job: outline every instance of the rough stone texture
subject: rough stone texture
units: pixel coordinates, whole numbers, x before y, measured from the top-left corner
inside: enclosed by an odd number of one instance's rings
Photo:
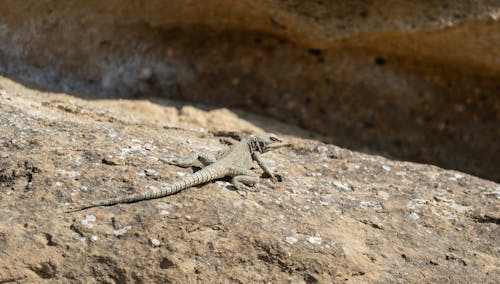
[[[324,140],[349,148],[458,169],[499,181],[500,139],[500,20],[500,0],[428,1],[307,1],[251,0],[236,1],[218,0],[192,1],[178,0],[136,1],[27,1],[3,1],[0,5],[0,73],[43,90],[68,92],[73,95],[88,97],[160,96],[226,107],[236,107],[281,119],[325,135]]]
[[[282,182],[272,183],[265,179],[245,199],[221,181],[190,189],[170,197],[137,203],[89,210],[68,214],[61,213],[70,202],[85,202],[138,191],[162,184],[191,171],[162,163],[159,159],[185,154],[192,149],[215,151],[221,147],[216,134],[231,131],[255,133],[263,131],[258,125],[262,119],[251,115],[223,110],[206,111],[192,107],[173,107],[170,101],[83,100],[66,95],[41,92],[0,77],[0,282],[49,283],[207,282],[384,283],[497,283],[500,278],[500,184],[455,171],[444,170],[434,166],[397,161],[351,151],[333,145],[283,135],[293,146],[263,155],[272,170],[281,176]],[[303,131],[267,119],[267,129],[279,129],[305,136]],[[204,129],[208,120],[219,129]]]

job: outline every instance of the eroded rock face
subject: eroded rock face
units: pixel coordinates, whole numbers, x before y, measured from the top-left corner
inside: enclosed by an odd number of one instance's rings
[[[229,131],[263,131],[251,123],[256,117],[243,121],[227,110],[214,113],[200,110],[178,111],[165,102],[109,100],[84,100],[61,94],[52,94],[29,89],[0,77],[0,212],[0,282],[24,281],[30,283],[45,281],[61,283],[116,282],[198,282],[389,283],[495,283],[500,277],[499,219],[500,184],[458,172],[354,152],[333,145],[284,135],[291,146],[263,155],[271,170],[281,177],[281,182],[273,183],[265,178],[244,199],[225,181],[206,184],[165,198],[65,214],[64,210],[72,203],[82,203],[157,187],[193,171],[164,164],[160,159],[187,154],[191,149],[212,152],[222,148],[218,136]],[[207,119],[220,126],[216,131],[202,127]],[[285,129],[282,125],[270,120],[268,127]],[[223,120],[232,120],[232,125],[224,126]]]
[[[57,1],[13,1],[0,3],[0,73],[45,90],[69,92],[79,96],[161,96],[218,106],[237,107],[284,120],[325,135],[325,140],[350,148],[459,169],[500,181],[498,162],[500,158],[499,134],[500,54],[500,1],[428,1],[410,4],[406,1],[395,1],[385,4],[362,1],[228,1],[222,0],[200,1],[155,1],[127,3],[116,1]]]

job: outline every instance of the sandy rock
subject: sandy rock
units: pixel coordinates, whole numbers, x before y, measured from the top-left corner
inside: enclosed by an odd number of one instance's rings
[[[62,213],[70,203],[83,203],[158,187],[176,177],[176,172],[190,173],[193,169],[183,169],[163,163],[165,156],[187,154],[191,149],[214,151],[224,147],[219,140],[220,131],[202,130],[194,124],[188,128],[158,125],[147,121],[148,111],[134,118],[120,108],[127,103],[107,104],[104,112],[100,101],[88,101],[61,94],[56,95],[27,89],[3,78],[0,82],[4,89],[0,106],[0,247],[0,282],[56,283],[119,282],[204,282],[383,283],[495,283],[500,277],[498,194],[499,184],[463,173],[428,165],[399,161],[352,151],[317,141],[281,134],[292,146],[263,155],[272,170],[281,177],[281,182],[273,183],[265,178],[245,198],[233,190],[214,183],[188,189],[170,197],[131,204],[124,204],[72,213]],[[123,156],[123,164],[110,164],[103,161],[104,156]],[[243,131],[249,121],[234,124],[234,132]],[[144,175],[144,169],[155,169],[155,175]],[[317,151],[319,145],[325,145],[328,151]],[[60,108],[56,98],[69,107]],[[211,115],[197,111],[196,115]]]

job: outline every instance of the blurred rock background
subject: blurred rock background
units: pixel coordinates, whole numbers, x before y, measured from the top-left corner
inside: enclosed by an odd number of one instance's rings
[[[499,182],[500,138],[500,0],[430,1],[379,1],[217,0],[195,1],[166,0],[138,1],[83,1],[27,0],[23,1],[1,1],[0,6],[0,74],[42,91],[61,92],[84,98],[140,98],[161,97],[217,107],[234,107],[288,122],[313,131],[323,136],[322,140],[355,150],[379,154],[398,159],[429,163],[466,172]]]

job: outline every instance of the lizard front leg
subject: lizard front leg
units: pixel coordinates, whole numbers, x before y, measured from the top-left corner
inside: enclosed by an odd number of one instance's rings
[[[260,153],[258,152],[253,152],[252,154],[252,158],[256,161],[259,166],[273,181],[277,181],[276,177],[274,175],[267,167],[263,161]]]
[[[210,165],[216,161],[215,158],[208,154],[200,152],[194,151],[192,151],[188,156],[180,158],[169,159],[165,159],[163,160],[169,164],[175,165],[181,167],[189,167],[195,165],[195,164],[197,160],[201,162],[204,166]]]

